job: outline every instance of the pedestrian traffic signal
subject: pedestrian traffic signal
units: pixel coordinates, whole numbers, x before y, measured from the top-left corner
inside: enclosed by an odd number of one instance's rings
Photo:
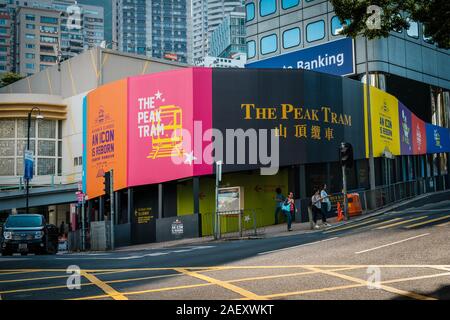
[[[105,195],[109,195],[110,194],[111,182],[111,172],[109,171],[104,173],[104,182],[103,180],[104,188],[103,192],[104,190]]]
[[[342,142],[339,150],[341,166],[344,166],[348,168],[352,168],[354,159],[353,158],[353,148],[351,144],[350,143]]]

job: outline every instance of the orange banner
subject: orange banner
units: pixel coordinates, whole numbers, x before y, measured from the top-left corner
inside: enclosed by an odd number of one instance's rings
[[[86,175],[87,195],[89,199],[95,198],[104,194],[103,174],[114,168],[114,190],[119,190],[127,187],[127,90],[127,79],[123,79],[103,86],[88,94],[87,99],[86,158]]]

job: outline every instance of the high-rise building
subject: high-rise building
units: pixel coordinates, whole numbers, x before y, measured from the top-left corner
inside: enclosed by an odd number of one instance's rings
[[[236,9],[236,7],[242,7],[244,1],[238,0],[190,0],[192,9],[191,16],[192,21],[191,26],[192,39],[191,41],[193,62],[198,60],[207,55],[209,51],[209,40],[213,31],[221,24],[223,20],[228,14]]]
[[[19,7],[16,13],[16,69],[18,73],[26,76],[31,75],[43,70],[57,62],[57,46],[60,41],[60,34],[59,30],[60,20],[60,16],[58,12],[53,10]]]
[[[113,0],[113,41],[115,45],[120,51],[182,62],[187,62],[189,53],[187,42],[188,16],[188,12],[190,12],[190,3],[185,0]]]
[[[68,59],[82,52],[87,49],[100,45],[104,38],[104,11],[102,7],[83,4],[79,4],[73,0],[41,0],[37,1],[17,0],[0,0],[0,13],[2,16],[0,23],[0,38],[5,38],[5,40],[0,40],[0,46],[7,49],[1,49],[8,53],[5,64],[0,59],[0,73],[9,71],[18,72],[26,75],[34,72],[20,70],[21,64],[19,60],[19,51],[21,44],[18,39],[19,35],[19,27],[24,30],[27,24],[23,25],[19,24],[17,13],[21,8],[51,10],[60,17],[56,31],[59,35],[59,42],[52,47],[57,54],[60,47],[62,60]],[[5,32],[7,36],[3,37],[1,32]],[[30,29],[32,23],[28,23]]]
[[[245,39],[246,35],[245,28],[245,14],[242,6],[235,9],[237,10],[230,13],[224,18],[222,22],[211,34],[209,44],[210,42],[209,54],[216,57],[230,58],[239,53],[246,53],[246,44]]]
[[[10,13],[6,9],[6,7],[0,7],[0,74],[10,71],[12,68],[12,49],[11,45],[12,39],[12,32],[11,34],[12,26],[12,18]]]

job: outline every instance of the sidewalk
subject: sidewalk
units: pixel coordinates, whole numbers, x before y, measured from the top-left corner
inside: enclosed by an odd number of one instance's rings
[[[421,206],[429,202],[435,202],[442,201],[441,197],[450,199],[450,190],[443,191],[429,194],[426,194],[385,207],[359,216],[353,217],[348,221],[344,221],[338,222],[336,217],[328,218],[328,222],[333,226],[326,228],[327,231],[347,224],[364,220],[377,216],[379,216],[393,210],[399,210],[404,207],[412,207],[416,204]],[[183,246],[202,245],[206,246],[219,242],[234,240],[240,240],[237,238],[231,238],[219,240],[214,240],[213,236],[206,236],[208,237],[186,239],[157,243],[153,243],[116,248],[115,252],[121,252],[147,250],[167,248],[178,246]],[[311,230],[309,222],[300,223],[298,222],[292,222],[292,231],[288,233],[286,223],[277,225],[268,226],[264,227],[264,231],[256,237],[245,237],[242,239],[268,238],[306,234],[324,231],[325,227],[318,230]]]

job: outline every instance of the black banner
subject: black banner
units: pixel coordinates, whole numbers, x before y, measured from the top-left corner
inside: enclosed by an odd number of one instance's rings
[[[225,139],[224,145],[230,143],[226,129],[242,129],[247,133],[245,163],[238,163],[238,156],[242,156],[242,149],[238,150],[236,138],[234,145],[234,164],[229,161],[233,155],[229,146],[223,148],[224,171],[252,170],[266,165],[258,155],[257,163],[251,157],[255,149],[249,149],[256,143],[259,151],[265,142],[270,154],[270,130],[275,129],[279,138],[279,166],[310,163],[339,161],[338,148],[341,142],[349,142],[353,145],[355,159],[365,158],[364,127],[364,106],[363,85],[356,81],[331,75],[300,70],[260,69],[251,70],[213,69],[213,127],[221,131]],[[268,129],[267,139],[260,140],[260,129]],[[246,130],[256,129],[258,140],[252,140],[255,136]]]

